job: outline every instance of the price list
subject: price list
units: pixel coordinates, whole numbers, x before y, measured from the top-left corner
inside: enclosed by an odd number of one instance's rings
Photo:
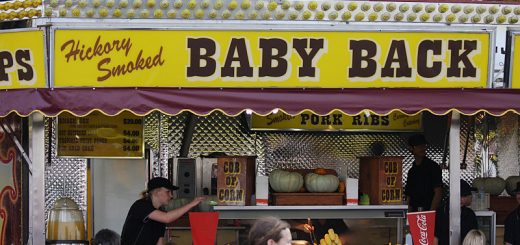
[[[58,118],[58,129],[57,140],[58,156],[63,157],[95,157],[118,158],[141,158],[144,156],[143,141],[143,118],[135,115],[129,112],[123,112],[116,116],[106,116],[99,112],[94,112],[84,117],[77,117],[71,114],[61,114]]]

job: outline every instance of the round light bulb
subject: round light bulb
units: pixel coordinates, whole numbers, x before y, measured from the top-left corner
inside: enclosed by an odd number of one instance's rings
[[[434,4],[427,4],[425,8],[425,12],[430,13],[434,12],[436,9],[436,5]]]
[[[391,16],[391,14],[387,12],[386,12],[381,15],[381,19],[382,21],[386,21],[390,20]]]
[[[465,14],[470,14],[476,9],[471,5],[466,5],[463,10]]]
[[[367,2],[363,3],[361,6],[361,10],[367,12],[365,11],[369,11],[371,7],[371,4]]]
[[[318,3],[315,1],[310,1],[309,3],[308,1],[307,8],[310,10],[316,10],[318,6]]]
[[[414,4],[412,8],[413,12],[418,13],[422,11],[423,9],[423,5],[418,3],[419,4]]]
[[[479,23],[481,20],[482,19],[480,15],[478,14],[476,14],[472,16],[471,19],[472,23]]]
[[[351,12],[349,11],[345,11],[342,15],[342,20],[345,21],[349,21],[352,16]]]
[[[414,22],[417,18],[417,14],[415,13],[411,13],[407,15],[407,21],[410,22]]]
[[[357,13],[354,17],[354,18],[356,21],[360,21],[364,20],[365,16],[366,15],[362,12]]]
[[[440,4],[438,8],[438,12],[440,13],[444,13],[448,11],[449,7],[449,5],[447,4]]]
[[[401,4],[399,7],[399,11],[402,13],[404,13],[408,11],[410,7],[409,6],[408,4]]]
[[[331,7],[331,6],[330,2],[323,2],[321,5],[321,9],[324,11],[326,11],[330,9]]]
[[[251,6],[251,1],[249,0],[243,0],[241,4],[241,9],[246,10],[250,8]]]
[[[338,12],[336,11],[331,11],[328,16],[328,19],[331,20],[336,20],[338,17]]]
[[[336,1],[335,7],[334,7],[336,11],[340,11],[345,7],[343,2],[341,1],[337,2]]]
[[[394,16],[394,20],[397,21],[402,21],[404,18],[404,14],[400,12],[396,13]]]
[[[291,2],[287,0],[283,0],[281,6],[282,9],[284,10],[288,10],[291,6]]]
[[[347,7],[349,11],[353,11],[357,9],[358,5],[356,2],[349,2],[349,5],[348,3]]]
[[[167,17],[171,19],[176,18],[176,16],[177,12],[173,9],[170,9],[167,13]]]
[[[396,11],[395,10],[397,7],[395,3],[389,3],[386,5],[386,9],[389,13],[390,12]]]

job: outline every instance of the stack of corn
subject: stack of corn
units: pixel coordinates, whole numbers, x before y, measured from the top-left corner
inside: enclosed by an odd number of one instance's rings
[[[324,238],[320,239],[320,245],[341,245],[341,242],[339,238],[339,235],[335,233],[333,229],[328,229],[328,234],[325,234]]]

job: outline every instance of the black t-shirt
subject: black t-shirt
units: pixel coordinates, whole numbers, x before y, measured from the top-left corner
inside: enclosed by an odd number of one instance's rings
[[[313,220],[313,225],[315,229],[314,234],[316,238],[318,245],[320,240],[324,238],[325,234],[328,234],[328,229],[333,229],[336,234],[340,235],[348,232],[349,228],[342,219],[326,219],[323,224],[318,220]],[[303,231],[299,230],[293,230],[297,234],[292,240],[306,240],[311,242],[309,234]]]
[[[505,223],[504,242],[506,242],[515,245],[520,245],[520,206],[514,210],[507,217]]]
[[[435,235],[438,239],[438,245],[449,245],[449,207],[450,206],[446,205],[436,210]],[[461,225],[460,242],[461,244],[467,234],[473,229],[478,229],[478,224],[477,220],[476,215],[473,210],[465,206],[461,207]]]
[[[410,196],[410,205],[413,211],[417,211],[418,207],[422,207],[424,211],[430,210],[434,195],[434,189],[442,186],[442,175],[441,170],[438,164],[431,160],[425,157],[420,165],[416,165],[414,160],[412,168],[408,172],[407,182],[405,188],[405,195]]]
[[[156,244],[159,239],[164,236],[165,230],[165,224],[149,219],[147,215],[156,210],[153,205],[150,199],[138,199],[131,207],[126,218],[121,235],[121,245],[145,245]]]

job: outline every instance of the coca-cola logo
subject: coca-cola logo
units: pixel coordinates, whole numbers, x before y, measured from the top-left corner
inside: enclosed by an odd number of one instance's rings
[[[417,225],[419,228],[420,232],[420,236],[419,243],[422,245],[428,245],[428,239],[427,228],[426,215],[421,214],[416,216],[417,217],[416,221]]]

